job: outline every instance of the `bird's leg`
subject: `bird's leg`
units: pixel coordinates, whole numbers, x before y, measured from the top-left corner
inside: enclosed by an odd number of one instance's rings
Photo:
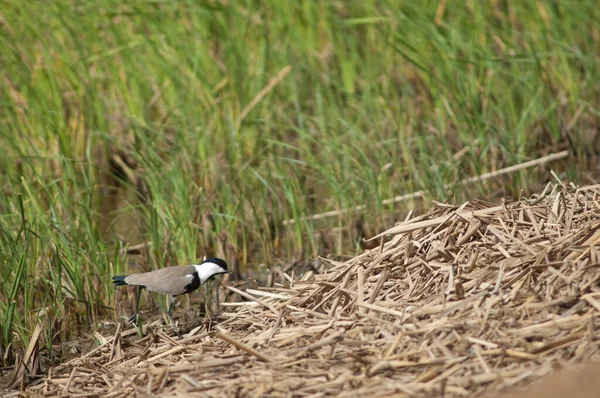
[[[179,338],[181,339],[181,336],[179,331],[176,325],[172,316],[172,311],[173,313],[176,297],[174,296],[171,297],[171,302],[169,306],[167,314],[169,319],[171,323],[172,328],[175,330]]]
[[[137,293],[135,309],[134,314],[129,318],[129,322],[132,323],[137,324],[138,322],[138,317],[139,305],[141,294],[143,287],[144,286],[138,286]]]
[[[168,310],[167,314],[171,322],[172,324],[173,322],[172,313],[174,309],[175,301],[175,296],[173,296],[172,295],[171,300]]]

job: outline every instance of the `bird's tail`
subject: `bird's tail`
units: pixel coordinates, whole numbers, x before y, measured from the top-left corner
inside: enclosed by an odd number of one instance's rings
[[[112,281],[113,279],[113,283],[117,286],[120,286],[127,285],[127,283],[125,281],[126,276],[113,276]]]

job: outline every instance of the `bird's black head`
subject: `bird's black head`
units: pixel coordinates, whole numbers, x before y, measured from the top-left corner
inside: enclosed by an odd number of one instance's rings
[[[199,265],[195,265],[196,271],[200,280],[201,284],[204,284],[207,280],[211,279],[217,275],[230,273],[228,269],[227,263],[223,260],[219,258],[209,258],[204,261]]]
[[[207,258],[206,260],[201,263],[212,263],[216,264],[222,268],[226,271],[229,272],[227,263],[223,259],[217,258]]]

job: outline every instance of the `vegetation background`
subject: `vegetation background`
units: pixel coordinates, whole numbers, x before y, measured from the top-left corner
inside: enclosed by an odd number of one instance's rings
[[[25,347],[38,324],[51,360],[58,359],[76,324],[96,328],[103,319],[114,320],[112,275],[131,266],[146,269],[194,261],[205,254],[225,256],[241,277],[322,254],[354,254],[360,238],[383,228],[433,200],[514,197],[540,189],[549,169],[527,170],[485,183],[453,189],[462,179],[534,159],[569,147],[580,156],[553,168],[578,182],[586,169],[595,174],[589,155],[595,155],[599,122],[600,8],[595,0],[516,1],[500,0],[453,2],[446,1],[366,0],[353,1],[121,0],[0,0],[0,350],[6,365]],[[426,199],[384,207],[382,199],[422,190]],[[368,211],[344,212],[316,220],[303,217],[363,204]],[[149,256],[131,256],[128,246],[150,241]]]

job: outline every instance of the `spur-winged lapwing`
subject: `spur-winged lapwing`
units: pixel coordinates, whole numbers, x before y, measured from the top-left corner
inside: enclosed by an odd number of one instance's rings
[[[172,296],[167,315],[173,326],[172,312],[174,308],[175,298],[180,295],[192,292],[216,275],[229,273],[227,263],[223,260],[219,258],[210,258],[197,265],[173,266],[143,273],[136,273],[125,276],[113,276],[113,283],[118,286],[127,285],[138,286],[137,293],[135,310],[134,314],[130,317],[130,322],[137,322],[139,303],[142,289],[146,288],[148,291]]]

